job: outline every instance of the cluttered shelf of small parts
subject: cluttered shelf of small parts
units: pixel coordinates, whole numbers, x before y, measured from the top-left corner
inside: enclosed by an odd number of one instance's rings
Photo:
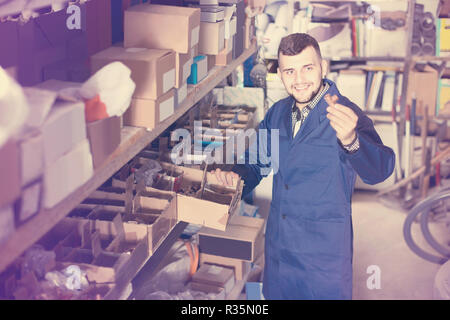
[[[120,145],[112,155],[106,160],[104,164],[97,169],[89,180],[66,198],[51,209],[43,209],[28,221],[17,229],[6,242],[0,246],[0,250],[3,254],[0,257],[0,272],[4,270],[30,246],[53,227],[93,191],[99,187],[125,164],[142,150],[179,118],[183,115],[235,69],[239,65],[255,52],[257,44],[253,42],[251,46],[243,52],[241,56],[234,60],[228,65],[224,67],[217,67],[213,68],[206,78],[196,85],[188,86],[188,92],[187,97],[183,103],[175,113],[160,123],[152,131],[147,131],[143,128],[125,126],[122,130],[122,141]]]

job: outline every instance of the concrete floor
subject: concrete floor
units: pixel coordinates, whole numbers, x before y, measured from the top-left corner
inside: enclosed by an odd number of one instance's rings
[[[363,191],[355,191],[352,207],[353,212],[354,246],[353,299],[433,299],[433,288],[435,276],[440,266],[423,259],[410,250],[403,237],[403,226],[407,213],[397,209],[391,209],[375,200],[375,192]],[[372,275],[367,273],[367,268],[373,264],[379,267],[381,272],[380,283],[382,288],[369,290],[367,286],[367,279]],[[436,254],[423,237],[418,223],[414,223],[412,229],[412,235],[417,244],[429,253]],[[449,240],[450,233],[443,224],[431,224],[430,229],[433,235],[442,243]]]
[[[433,299],[433,289],[435,276],[440,266],[423,259],[415,254],[407,245],[403,236],[403,226],[408,212],[390,208],[377,201],[374,191],[368,191],[356,190],[353,197],[352,209],[354,236],[353,277],[353,299],[359,300],[392,299]],[[270,203],[272,181],[269,177],[261,182],[255,192],[255,205],[259,206],[259,212],[263,217],[267,216]],[[413,223],[412,234],[414,241],[423,249],[432,254],[437,254],[428,244],[422,235],[419,224]],[[450,232],[444,224],[433,224],[429,226],[433,235],[442,243],[450,240]],[[367,280],[373,273],[368,273],[367,268],[374,265],[379,267],[380,273],[380,289],[368,289]]]

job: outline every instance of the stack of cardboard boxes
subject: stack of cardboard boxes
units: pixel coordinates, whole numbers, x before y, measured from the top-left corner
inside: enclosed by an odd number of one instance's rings
[[[200,24],[200,9],[150,4],[139,4],[131,7],[125,11],[124,22],[124,47],[120,53],[129,56],[124,60],[126,65],[134,67],[131,75],[136,79],[137,85],[141,87],[141,91],[136,93],[129,110],[124,116],[124,124],[130,125],[141,126],[151,129],[171,115],[178,106],[182,104],[187,95],[187,78],[189,74],[193,56],[197,54]],[[135,60],[145,61],[140,67],[136,64]],[[160,85],[161,89],[151,92],[151,87],[158,87]],[[143,64],[149,66],[143,68]]]
[[[0,208],[4,208],[0,216],[0,228],[3,241],[14,230],[43,209],[50,209],[54,207],[92,177],[94,170],[100,168],[120,144],[121,140],[121,117],[115,116],[92,122],[87,122],[85,116],[85,103],[60,94],[62,88],[77,88],[81,84],[56,80],[49,80],[32,87],[23,88],[29,107],[29,114],[21,131],[5,145],[0,150],[0,157],[7,165],[2,167],[2,176],[6,178],[0,182]]]
[[[4,68],[8,68],[21,85],[30,86],[49,79],[56,79],[66,81],[84,81],[90,76],[89,63],[89,56],[111,45],[111,0],[89,0],[82,3],[73,2],[69,5],[77,9],[69,10],[65,7],[57,11],[40,12],[39,16],[30,18],[27,22],[20,21],[17,17],[0,22],[0,40],[7,49],[0,52],[0,65]]]
[[[215,230],[204,226],[199,232],[200,267],[192,277],[189,287],[193,290],[216,294],[216,299],[224,299],[228,298],[235,285],[239,281],[246,281],[252,269],[253,263],[258,262],[263,258],[264,244],[264,219],[235,215],[230,218],[226,231]]]
[[[203,13],[209,13],[212,9],[224,11],[220,16],[216,15],[216,21],[207,16],[203,16],[200,29],[200,45],[199,50],[200,54],[208,55],[208,67],[209,71],[213,66],[225,66],[243,53],[245,40],[244,38],[246,14],[245,13],[245,2],[242,0],[219,0],[215,1],[187,0],[184,4],[201,7]]]

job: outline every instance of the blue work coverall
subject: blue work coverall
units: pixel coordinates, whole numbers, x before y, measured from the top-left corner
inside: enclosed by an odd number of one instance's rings
[[[252,190],[264,176],[268,175],[267,169],[278,167],[278,171],[274,170],[272,198],[265,236],[265,261],[263,287],[263,293],[266,299],[352,299],[352,270],[353,236],[351,212],[351,200],[357,173],[365,183],[372,184],[380,183],[390,176],[393,171],[395,163],[394,151],[383,144],[371,121],[358,106],[340,94],[334,82],[324,78],[330,85],[327,93],[338,96],[338,103],[351,108],[359,117],[356,130],[361,146],[354,154],[347,153],[339,143],[327,117],[327,104],[323,97],[309,114],[293,139],[291,113],[294,100],[291,96],[281,100],[271,106],[258,129],[268,129],[268,137],[266,143],[258,142],[258,148],[265,144],[268,150],[267,156],[262,162],[258,155],[256,163],[249,164],[250,151],[246,151],[246,164],[236,164],[231,170],[240,175],[245,182],[244,195]],[[271,129],[279,129],[279,155],[278,160],[271,151]]]

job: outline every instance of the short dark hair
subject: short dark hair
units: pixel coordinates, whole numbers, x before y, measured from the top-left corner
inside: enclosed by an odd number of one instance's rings
[[[278,58],[281,52],[283,55],[292,56],[299,54],[307,47],[312,46],[316,51],[319,57],[322,58],[319,45],[316,39],[309,35],[305,33],[294,33],[289,35],[282,38],[278,50]]]

